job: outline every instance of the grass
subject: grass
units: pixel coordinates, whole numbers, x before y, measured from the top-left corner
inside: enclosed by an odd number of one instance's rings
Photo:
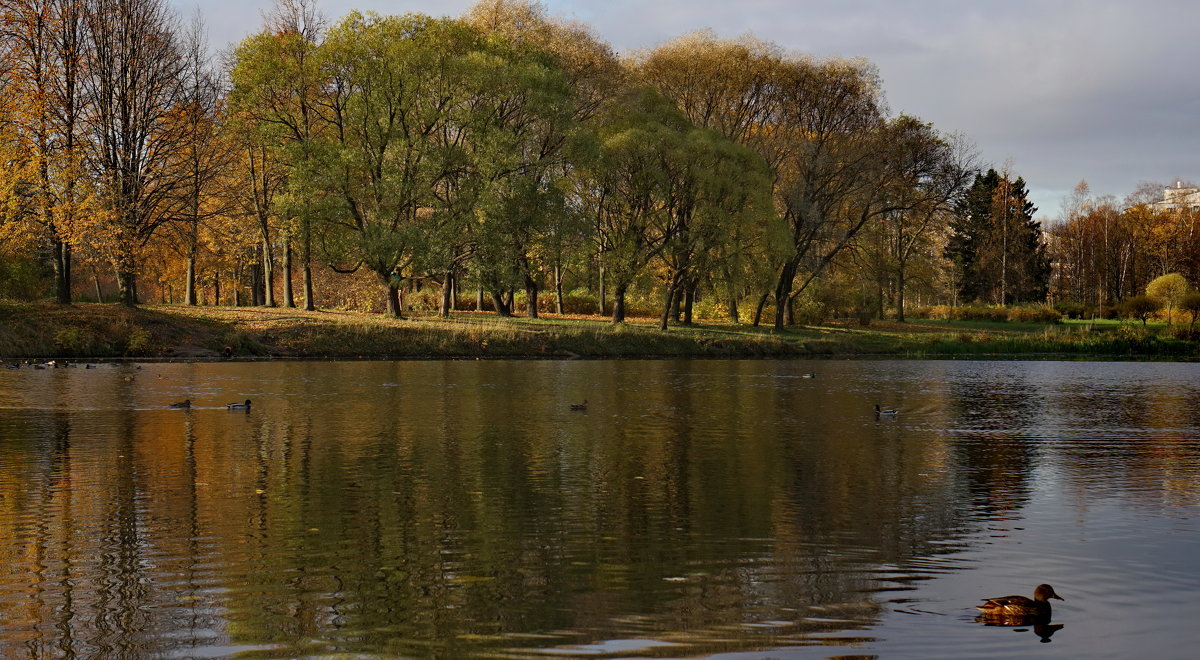
[[[1054,356],[1194,359],[1200,357],[1196,342],[1173,338],[1163,323],[1144,329],[1140,325],[1110,321],[1055,324],[920,320],[907,323],[877,321],[866,327],[846,322],[793,327],[777,334],[772,328],[717,322],[659,330],[654,319],[635,319],[617,327],[599,317],[500,318],[490,314],[459,312],[447,319],[421,313],[404,320],[353,312],[265,308],[191,307],[172,305],[147,305],[134,309],[108,304],[0,303],[0,358],[107,358],[126,357],[196,359],[223,357],[227,346],[235,357],[352,358],[488,358],[509,357],[566,358],[703,357],[707,358],[896,356],[901,357],[1013,357]]]

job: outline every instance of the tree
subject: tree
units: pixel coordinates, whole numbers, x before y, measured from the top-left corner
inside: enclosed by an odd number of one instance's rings
[[[1024,180],[989,168],[987,173],[977,175],[960,206],[946,253],[960,271],[960,296],[967,301],[981,300],[1003,305],[1022,302],[1040,302],[1046,300],[1050,273],[1050,263],[1042,236],[1041,225],[1033,218],[1036,208],[1028,199]]]
[[[651,89],[643,88],[631,91],[599,117],[597,132],[598,154],[588,165],[584,178],[580,179],[578,194],[595,219],[600,252],[606,266],[605,273],[611,282],[613,291],[612,321],[619,324],[625,320],[625,297],[630,286],[648,264],[666,248],[677,228],[668,210],[674,201],[669,176],[662,166],[691,126],[671,101]]]
[[[239,161],[253,184],[239,186],[247,211],[256,218],[266,255],[264,269],[270,268],[270,222],[273,218],[284,226],[284,297],[286,306],[294,306],[291,290],[291,236],[299,235],[305,310],[315,310],[312,270],[314,225],[331,210],[328,187],[313,184],[321,178],[315,175],[315,141],[321,129],[327,126],[320,114],[326,76],[321,70],[320,44],[325,27],[324,19],[315,11],[314,0],[277,0],[263,31],[244,40],[234,51],[230,74],[232,84],[229,99],[231,121],[229,125],[246,159]]]
[[[1192,292],[1192,287],[1183,276],[1177,273],[1170,273],[1156,278],[1147,285],[1146,294],[1151,297],[1160,300],[1167,309],[1167,323],[1172,324],[1172,311],[1179,306],[1185,297]]]
[[[190,134],[185,123],[171,120],[186,97],[183,73],[186,64],[178,45],[176,25],[164,0],[94,0],[94,6],[87,14],[86,58],[88,73],[83,82],[88,108],[84,122],[90,135],[88,160],[110,220],[106,229],[106,244],[117,274],[120,303],[136,305],[140,250],[162,224],[177,217],[177,190],[186,183],[188,172],[175,155],[180,146],[187,143]]]
[[[1200,319],[1200,293],[1192,292],[1183,296],[1179,302],[1179,309],[1190,313],[1189,333],[1194,332],[1195,326],[1198,319]]]
[[[583,26],[550,18],[542,5],[522,0],[480,0],[464,15],[466,23],[510,45],[506,70],[498,72],[493,81],[525,79],[521,85],[506,84],[508,97],[497,137],[510,146],[486,158],[495,163],[510,162],[509,167],[494,168],[481,203],[480,222],[473,227],[477,238],[467,250],[451,250],[451,254],[470,253],[483,285],[491,291],[497,314],[510,313],[500,292],[521,286],[526,292],[528,314],[536,318],[542,271],[552,271],[557,310],[562,311],[562,279],[567,260],[566,245],[583,243],[578,236],[587,225],[583,214],[566,199],[567,182],[576,173],[572,155],[581,124],[592,118],[616,95],[625,74],[611,49]],[[454,281],[452,269],[447,269],[442,282]],[[542,97],[534,104],[529,92],[536,92]],[[443,296],[443,314],[448,311],[448,300]],[[506,88],[493,86],[493,92]]]
[[[1123,303],[1123,307],[1127,317],[1139,319],[1145,328],[1148,318],[1158,312],[1162,307],[1162,302],[1158,299],[1144,295],[1128,297]]]
[[[38,224],[48,245],[54,274],[56,300],[62,304],[71,303],[72,263],[72,246],[82,241],[89,225],[85,208],[90,202],[89,188],[82,165],[82,117],[85,107],[81,86],[84,75],[85,4],[80,0],[1,0],[0,8],[0,37],[10,55],[7,70],[10,79],[7,92],[21,99],[9,117],[20,129],[14,134],[29,157],[32,174],[22,192],[32,200],[31,213],[25,218]]]

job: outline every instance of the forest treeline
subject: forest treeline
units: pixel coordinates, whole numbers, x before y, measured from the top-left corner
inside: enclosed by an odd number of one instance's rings
[[[602,313],[619,322],[632,310],[657,314],[662,324],[691,321],[694,311],[779,327],[830,314],[897,315],[913,304],[1040,303],[1050,298],[1111,306],[1165,272],[1183,271],[1195,281],[1195,249],[1179,238],[1181,216],[1079,195],[1068,217],[1048,234],[1037,220],[1023,180],[1008,169],[982,171],[969,143],[914,117],[890,113],[876,69],[866,60],[813,58],[749,37],[724,41],[705,31],[622,57],[586,26],[558,19],[528,0],[481,0],[460,18],[352,13],[330,25],[310,0],[278,0],[259,31],[213,58],[200,16],[181,21],[163,0],[0,0],[3,21],[0,138],[0,293],[9,298],[116,299],[131,306],[143,299],[198,304],[373,307],[395,315],[422,305],[446,315],[463,307],[537,316],[540,311]],[[1138,223],[1154,213],[1166,228],[1149,239]]]

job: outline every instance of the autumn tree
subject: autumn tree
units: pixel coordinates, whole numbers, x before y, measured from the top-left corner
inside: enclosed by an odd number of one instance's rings
[[[71,302],[72,245],[80,240],[87,228],[84,208],[89,201],[88,187],[82,165],[82,114],[86,105],[82,95],[85,16],[89,9],[82,0],[3,0],[0,4],[0,36],[8,50],[8,92],[21,100],[13,106],[10,119],[16,128],[14,135],[27,155],[32,174],[21,194],[29,196],[32,206],[28,219],[41,226],[41,233],[48,245],[55,278],[55,298],[61,303]]]
[[[170,156],[177,161],[172,168],[180,170],[180,185],[174,191],[176,198],[168,205],[177,211],[176,221],[168,225],[173,235],[183,241],[171,241],[186,261],[184,281],[184,304],[197,305],[197,263],[202,246],[201,231],[204,222],[227,211],[224,196],[219,194],[220,178],[232,161],[228,142],[220,132],[219,106],[222,99],[222,91],[217,74],[209,60],[205,28],[198,12],[182,40],[183,61],[181,94],[176,108],[169,120],[179,125],[181,140]]]
[[[188,171],[176,156],[176,150],[189,139],[189,130],[185,122],[173,121],[186,92],[183,73],[187,64],[179,45],[175,22],[164,0],[96,0],[86,15],[85,57],[88,75],[84,77],[83,92],[88,103],[83,123],[89,135],[88,160],[92,175],[99,184],[102,203],[111,216],[104,238],[118,277],[119,300],[126,305],[136,305],[140,250],[162,224],[178,217],[178,189],[187,182]]]

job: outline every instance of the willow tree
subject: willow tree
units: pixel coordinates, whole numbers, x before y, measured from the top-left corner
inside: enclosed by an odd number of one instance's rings
[[[529,315],[537,317],[541,270],[551,271],[558,310],[563,308],[562,282],[569,248],[578,242],[586,223],[564,196],[563,184],[576,171],[572,153],[581,124],[595,116],[617,93],[626,74],[610,48],[583,25],[551,18],[542,5],[524,0],[480,0],[465,15],[466,22],[507,45],[508,72],[496,79],[509,81],[500,88],[508,90],[506,118],[498,124],[500,142],[506,144],[498,161],[508,163],[492,180],[478,240],[470,252],[500,314],[510,312],[498,293],[509,285],[525,288]]]
[[[502,299],[503,273],[511,271],[527,294],[528,315],[537,318],[540,281],[541,246],[551,241],[565,210],[563,189],[560,182],[568,165],[568,144],[576,130],[572,91],[557,61],[539,49],[492,40],[487,43],[486,57],[479,57],[475,71],[470,134],[462,145],[473,171],[479,178],[479,193],[468,207],[459,205],[476,220],[471,225],[477,266],[490,289],[499,314],[510,312]],[[454,199],[438,198],[444,208],[453,208]]]
[[[295,306],[291,285],[291,237],[296,233],[300,241],[302,282],[306,310],[315,310],[312,270],[314,225],[319,219],[323,205],[323,191],[305,186],[314,179],[310,175],[290,176],[294,172],[306,172],[316,165],[312,152],[318,131],[325,125],[319,112],[319,103],[325,94],[326,73],[321,70],[320,43],[325,25],[311,0],[278,0],[262,32],[247,38],[235,50],[232,58],[229,127],[240,148],[244,184],[238,190],[246,212],[256,219],[262,243],[267,281],[273,268],[271,252],[271,222],[283,226],[284,305]]]

